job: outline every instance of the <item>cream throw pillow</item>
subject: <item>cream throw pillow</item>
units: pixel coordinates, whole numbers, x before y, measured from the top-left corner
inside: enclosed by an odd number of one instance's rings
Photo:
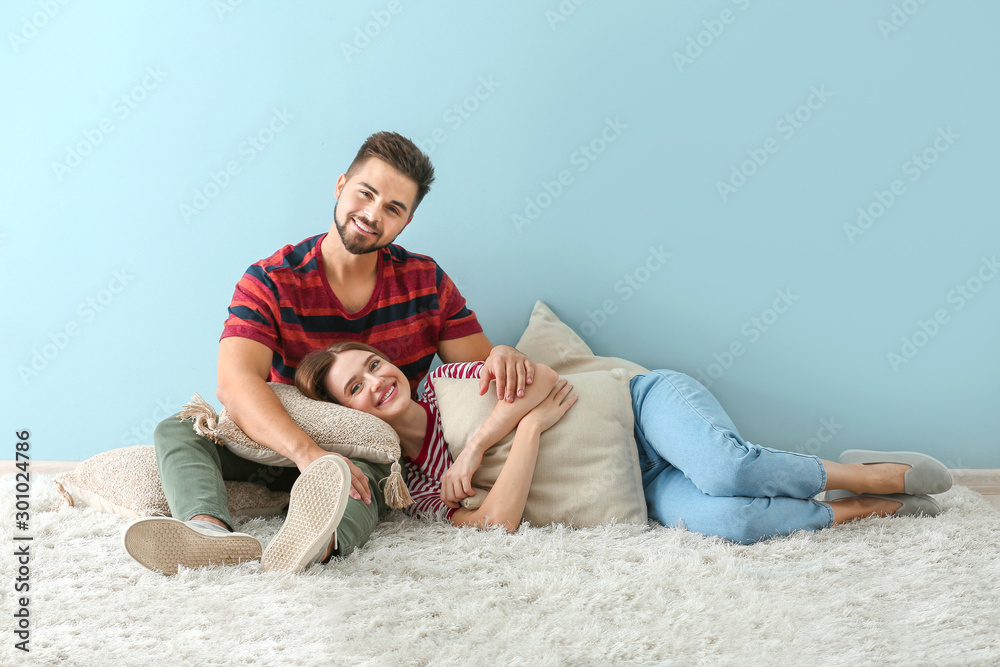
[[[324,449],[352,458],[360,458],[379,463],[396,462],[400,456],[399,437],[387,423],[369,414],[329,402],[313,400],[305,396],[293,385],[268,383],[295,424]],[[295,467],[292,461],[248,437],[233,420],[225,408],[217,415],[212,407],[197,394],[181,413],[181,419],[193,419],[195,431],[226,447],[241,457],[266,465]]]
[[[131,519],[148,516],[171,516],[161,484],[153,445],[120,448],[104,452],[78,464],[73,471],[61,473],[54,478],[56,488],[71,506],[83,507],[90,506]],[[257,483],[225,481],[230,514],[234,517],[274,516],[283,512],[289,501],[289,493],[271,491]]]
[[[313,400],[302,394],[295,386],[278,383],[268,383],[295,424],[323,449],[350,458],[359,458],[378,463],[392,463],[390,476],[386,480],[384,490],[386,502],[390,507],[401,508],[414,503],[405,485],[399,460],[401,453],[398,435],[387,423],[369,414],[330,402]],[[291,467],[295,465],[292,461],[247,436],[231,417],[225,407],[219,415],[197,392],[180,414],[181,419],[191,419],[195,432],[227,448],[239,456],[265,465]]]
[[[599,525],[611,522],[644,523],[647,517],[634,431],[634,420],[627,372],[620,369],[565,375],[579,399],[560,421],[541,435],[537,461],[523,517],[533,525],[561,523],[579,527]],[[433,382],[441,413],[444,435],[453,457],[457,457],[471,437],[491,413],[498,400],[492,392],[480,397],[478,380],[441,378]],[[485,452],[482,464],[473,478],[476,495],[462,502],[469,510],[478,507],[496,481],[509,453],[514,436],[513,432]]]
[[[537,300],[530,317],[529,324],[516,347],[532,361],[548,365],[562,375],[582,372],[623,368],[629,373],[629,377],[650,372],[646,368],[627,360],[615,357],[596,357],[589,347],[569,326],[562,322],[544,302]]]

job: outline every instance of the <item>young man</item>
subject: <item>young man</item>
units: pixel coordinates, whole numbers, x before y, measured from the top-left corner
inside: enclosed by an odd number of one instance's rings
[[[128,527],[123,540],[129,553],[145,567],[171,574],[184,567],[232,563],[259,558],[262,546],[253,536],[232,532],[224,480],[255,481],[276,490],[292,491],[286,523],[263,554],[263,569],[299,571],[316,560],[349,553],[366,541],[377,522],[388,510],[378,484],[389,475],[389,466],[356,459],[334,460],[293,423],[267,382],[293,383],[295,367],[308,352],[345,339],[362,341],[383,350],[408,377],[412,394],[437,353],[445,363],[486,360],[486,369],[481,378],[481,394],[495,379],[498,398],[513,401],[532,380],[533,364],[513,347],[492,345],[452,281],[430,257],[413,254],[392,243],[409,222],[434,179],[430,161],[408,138],[382,131],[369,137],[336,185],[334,220],[330,232],[283,248],[251,266],[237,285],[220,343],[217,396],[246,435],[291,460],[296,468],[266,467],[241,458],[193,432],[191,423],[175,415],[161,422],[154,435],[159,472],[173,518],[142,518]],[[349,500],[337,499],[330,489],[349,485]]]

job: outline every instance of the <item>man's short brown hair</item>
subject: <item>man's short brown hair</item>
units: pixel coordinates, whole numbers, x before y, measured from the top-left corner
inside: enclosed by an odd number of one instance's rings
[[[415,182],[418,188],[416,199],[410,212],[411,216],[428,191],[434,179],[434,170],[429,158],[411,141],[398,133],[384,131],[371,134],[361,147],[346,173],[348,181],[369,158],[377,158],[385,162]]]

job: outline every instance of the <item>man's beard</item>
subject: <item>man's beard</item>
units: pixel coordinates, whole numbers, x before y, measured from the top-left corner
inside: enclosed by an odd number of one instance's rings
[[[337,206],[335,203],[334,216],[334,221],[340,237],[346,250],[351,253],[357,255],[367,254],[378,250],[391,244],[394,239],[385,242],[380,244],[381,236],[373,238],[366,238],[362,236],[360,231],[355,229],[355,233],[349,235],[348,231],[348,227],[354,227],[349,217],[342,226],[337,216]],[[361,222],[370,228],[375,228],[368,219],[359,216],[355,216]]]

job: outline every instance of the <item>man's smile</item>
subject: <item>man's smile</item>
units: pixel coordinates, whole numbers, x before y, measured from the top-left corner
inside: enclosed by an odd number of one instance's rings
[[[362,222],[356,217],[352,217],[351,220],[354,224],[360,231],[366,235],[371,236],[377,235],[377,231],[373,228]]]

